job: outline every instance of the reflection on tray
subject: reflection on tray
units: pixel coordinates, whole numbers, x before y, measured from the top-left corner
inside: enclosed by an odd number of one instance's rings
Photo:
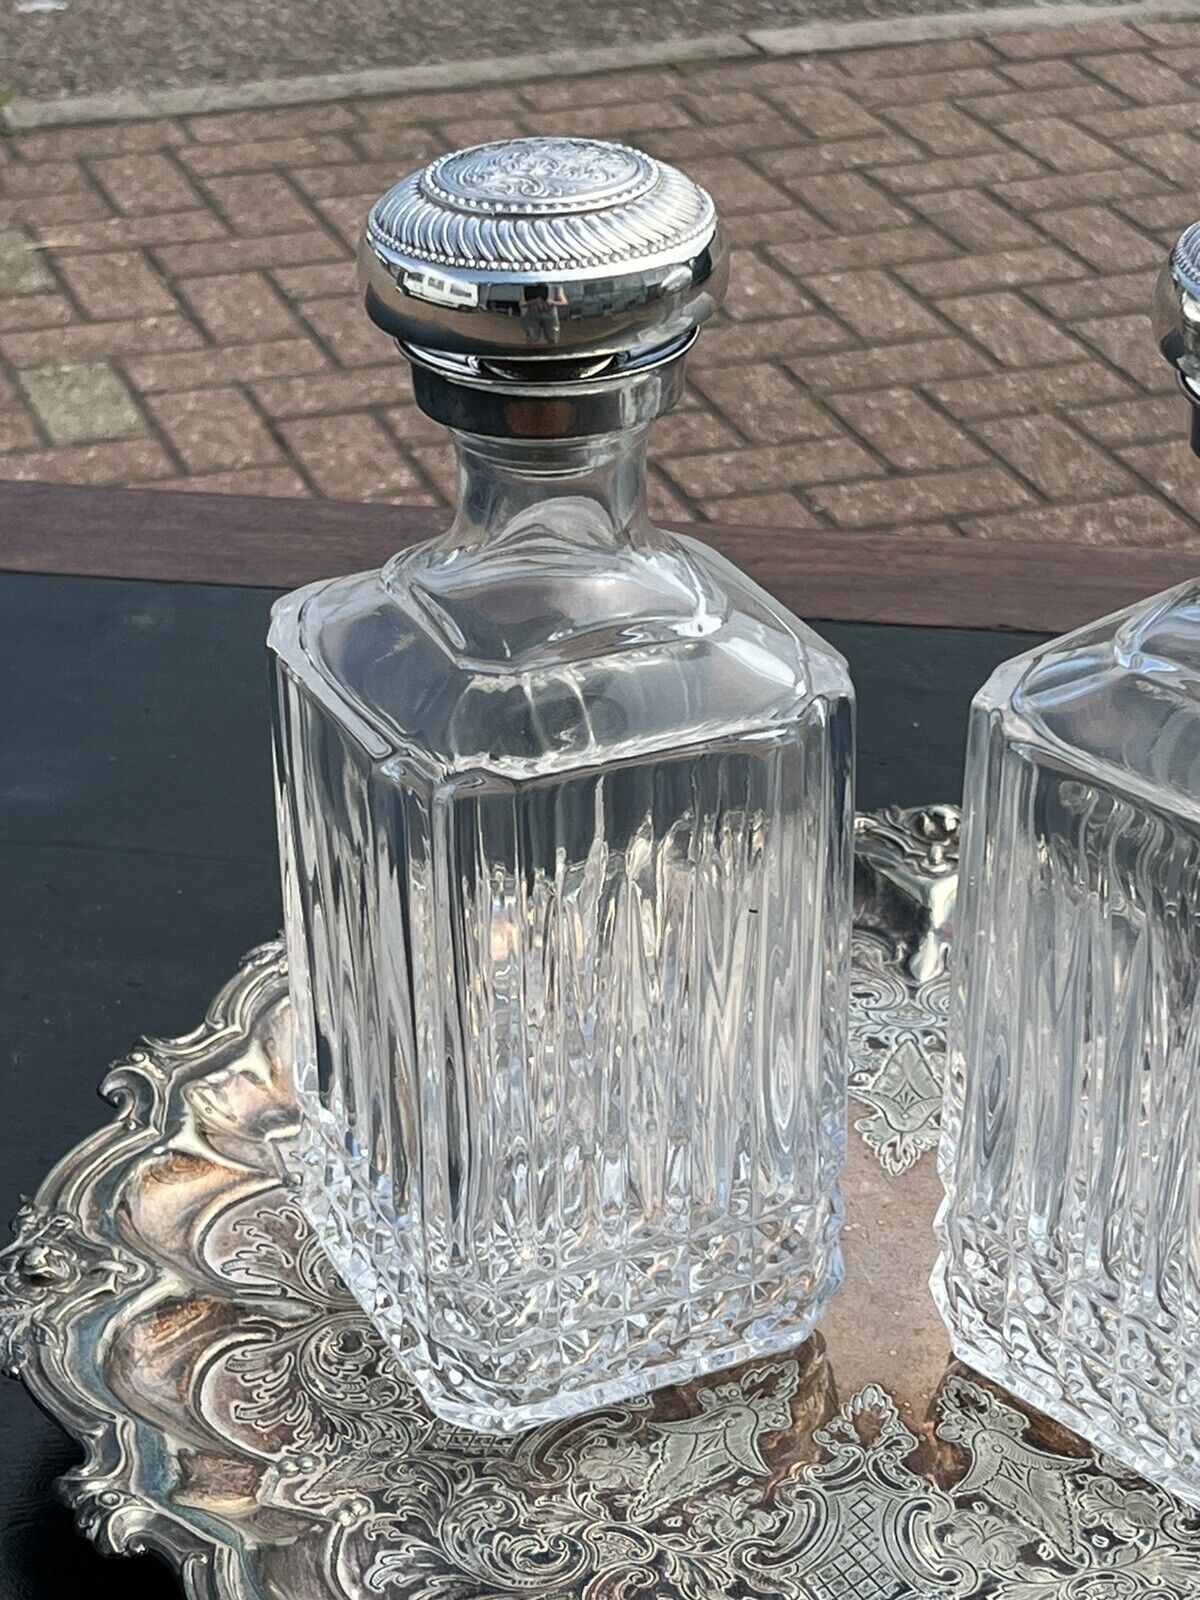
[[[192,1036],[149,1043],[107,1080],[119,1115],[102,1133],[65,1158],[18,1220],[18,1239],[0,1258],[0,1356],[87,1447],[87,1461],[61,1484],[85,1532],[106,1550],[155,1548],[186,1574],[191,1594],[229,1600],[252,1593],[433,1600],[679,1597],[683,1600],[910,1600],[1002,1596],[1020,1600],[1188,1600],[1200,1591],[1200,1517],[956,1365],[948,1369],[924,1423],[910,1426],[884,1388],[871,1383],[843,1400],[819,1335],[788,1358],[760,1362],[515,1439],[480,1438],[432,1419],[326,1261],[282,1181],[279,1151],[294,1126],[288,1092],[290,1027],[281,951],[272,945],[252,954]],[[890,1171],[910,1167],[934,1139],[957,830],[955,813],[941,808],[860,821],[854,1020],[856,1093],[869,1110],[858,1126]]]

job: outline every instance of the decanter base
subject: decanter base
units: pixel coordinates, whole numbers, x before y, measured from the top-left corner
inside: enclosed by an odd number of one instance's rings
[[[929,1285],[947,1328],[954,1358],[1027,1405],[1058,1422],[1126,1468],[1153,1483],[1192,1506],[1200,1508],[1200,1460],[1171,1452],[1165,1440],[1155,1435],[1148,1419],[1121,1418],[1114,1413],[1111,1400],[1097,1400],[1093,1407],[1087,1403],[1087,1383],[1073,1384],[1052,1352],[1042,1349],[1023,1351],[1019,1366],[998,1335],[973,1339],[956,1324],[946,1287],[946,1258],[941,1257]]]
[[[803,1319],[758,1340],[745,1339],[726,1348],[642,1370],[584,1390],[573,1391],[543,1402],[495,1408],[460,1402],[443,1389],[433,1387],[423,1380],[426,1374],[410,1368],[401,1349],[397,1356],[431,1412],[441,1420],[461,1428],[489,1435],[514,1435],[590,1412],[605,1409],[666,1387],[681,1385],[752,1360],[775,1357],[801,1346],[814,1330],[843,1276],[840,1253]],[[385,1321],[373,1319],[394,1345],[394,1334]]]
[[[290,1160],[300,1206],[333,1267],[396,1354],[396,1358],[434,1416],[453,1425],[486,1434],[511,1435],[612,1405],[756,1359],[775,1356],[801,1345],[813,1331],[845,1275],[839,1236],[842,1219],[841,1200],[831,1200],[807,1261],[821,1265],[806,1284],[808,1272],[798,1260],[792,1286],[804,1289],[802,1301],[792,1292],[785,1303],[766,1304],[758,1317],[743,1310],[737,1324],[724,1330],[715,1327],[710,1345],[697,1336],[676,1358],[644,1346],[636,1365],[629,1355],[616,1360],[611,1376],[522,1400],[517,1392],[492,1400],[476,1376],[468,1377],[456,1364],[452,1350],[439,1362],[412,1313],[420,1291],[405,1292],[398,1273],[384,1271],[380,1263],[395,1263],[395,1223],[365,1203],[365,1186],[315,1129],[302,1125],[296,1159]],[[581,1358],[596,1364],[595,1349],[587,1350],[585,1330],[576,1330]],[[633,1320],[648,1320],[655,1308],[649,1307]],[[755,1285],[748,1281],[744,1293],[752,1296]],[[732,1336],[718,1343],[721,1331]]]

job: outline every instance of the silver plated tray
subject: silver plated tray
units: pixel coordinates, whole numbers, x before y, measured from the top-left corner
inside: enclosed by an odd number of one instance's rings
[[[0,1359],[83,1446],[84,1462],[58,1484],[82,1531],[108,1553],[154,1550],[173,1563],[194,1600],[650,1600],[921,1600],[1000,1596],[1015,1600],[1183,1600],[1200,1592],[1200,1517],[947,1361],[924,1287],[933,1186],[927,1149],[935,1134],[948,929],[953,907],[957,814],[942,807],[859,819],[854,994],[855,1139],[847,1169],[849,1274],[823,1331],[794,1353],[508,1441],[469,1434],[432,1420],[336,1277],[296,1209],[280,1160],[295,1125],[288,1087],[290,1025],[282,951],[273,944],[252,953],[191,1036],[147,1043],[105,1079],[116,1118],[61,1161],[17,1220],[17,1241],[0,1256]]]

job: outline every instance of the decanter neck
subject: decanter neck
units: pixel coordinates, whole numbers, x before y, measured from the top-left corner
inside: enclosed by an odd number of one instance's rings
[[[613,433],[570,440],[499,439],[455,431],[459,473],[459,505],[452,527],[439,543],[443,555],[458,560],[486,546],[493,550],[543,541],[549,532],[556,544],[568,543],[584,551],[641,544],[649,532],[645,495],[646,426]]]
[[[457,433],[461,499],[456,519],[445,535],[400,553],[384,568],[383,583],[402,606],[415,607],[449,654],[482,670],[548,665],[619,649],[697,636],[716,624],[716,604],[683,544],[649,524],[645,504],[645,426],[574,440],[497,439]]]

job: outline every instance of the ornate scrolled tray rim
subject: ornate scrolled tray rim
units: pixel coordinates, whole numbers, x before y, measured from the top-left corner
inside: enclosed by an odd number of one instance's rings
[[[957,1367],[950,1369],[924,1422],[911,1423],[881,1385],[867,1382],[841,1404],[820,1336],[793,1353],[513,1440],[481,1440],[431,1420],[329,1268],[280,1178],[279,1144],[290,1135],[286,979],[279,945],[251,952],[191,1035],[146,1042],[104,1080],[116,1117],[61,1160],[17,1219],[17,1241],[0,1255],[0,1359],[83,1447],[85,1460],[58,1483],[83,1532],[107,1553],[153,1550],[173,1564],[192,1600],[471,1600],[508,1594],[528,1600],[637,1600],[646,1592],[689,1600],[882,1600],[1007,1596],[1012,1600],[1182,1600],[1200,1590],[1200,1518]],[[944,972],[958,818],[948,807],[858,819],[858,984],[862,986],[856,1068],[864,1104],[896,1134],[888,1107],[915,1105],[915,1088],[897,1098],[880,1076],[919,1078],[912,1049],[936,1075],[937,1006],[928,996]],[[911,1183],[919,1151],[864,1131],[869,1146]]]

